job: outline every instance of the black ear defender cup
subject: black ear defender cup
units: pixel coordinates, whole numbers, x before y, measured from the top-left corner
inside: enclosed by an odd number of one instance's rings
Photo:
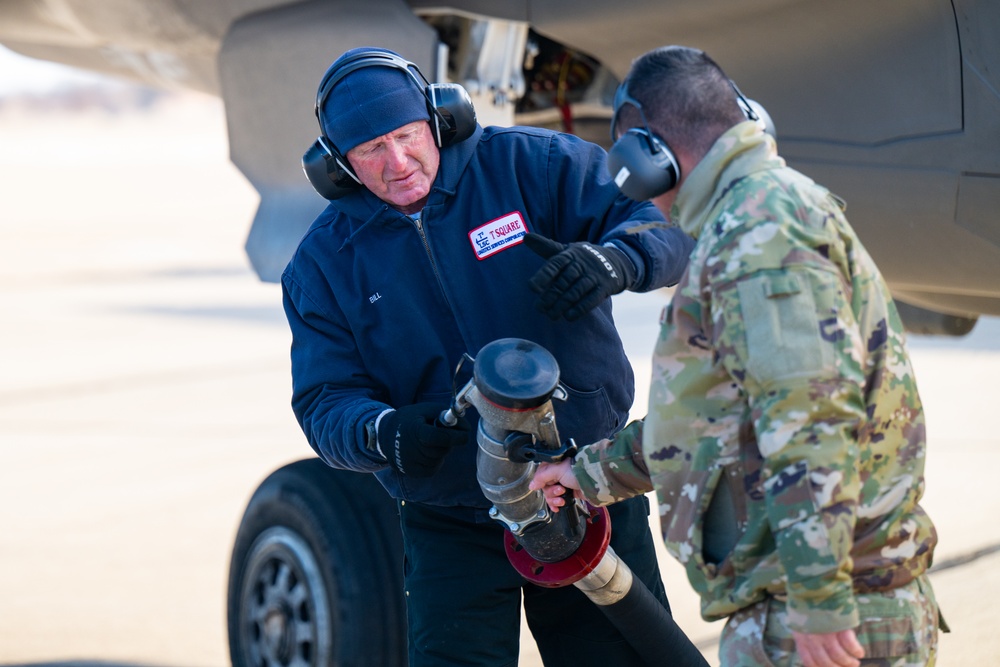
[[[325,136],[321,135],[305,153],[302,158],[302,168],[307,178],[314,188],[320,195],[329,200],[334,200],[344,196],[356,190],[361,187],[361,183],[346,160]]]
[[[677,183],[680,177],[680,167],[674,154],[660,138],[647,129],[631,128],[617,140],[609,151],[608,160],[609,170],[622,193],[631,199],[638,201],[648,200],[672,189]]]
[[[318,121],[321,109],[336,84],[352,72],[365,67],[377,66],[394,68],[406,72],[426,98],[432,131],[438,148],[445,148],[470,137],[476,129],[476,113],[469,94],[461,85],[452,83],[429,83],[415,64],[391,53],[382,51],[365,51],[354,55],[326,71],[318,89],[314,112]],[[302,156],[302,167],[307,178],[317,192],[327,200],[335,200],[357,190],[362,185],[346,158],[323,132],[321,124],[321,135]]]
[[[475,109],[467,90],[461,85],[454,83],[437,83],[426,86],[425,93],[428,98],[436,144],[441,149],[463,141],[472,135],[476,128],[477,120]]]
[[[613,144],[608,154],[608,168],[616,184],[625,196],[637,201],[649,200],[674,188],[681,178],[681,169],[675,155],[663,139],[650,129],[641,104],[629,95],[626,81],[616,91],[611,128]],[[745,98],[734,82],[730,81],[737,99],[737,103],[747,119],[757,122],[764,131],[774,136],[774,125],[766,111],[759,103]],[[633,106],[640,114],[644,127],[632,127],[619,137],[615,136],[619,111],[627,104]]]
[[[650,129],[641,104],[629,95],[626,81],[616,91],[611,128],[613,144],[608,154],[608,168],[616,184],[625,196],[637,201],[645,201],[670,190],[677,184],[681,176],[680,166],[675,155],[665,142]],[[619,112],[627,104],[633,106],[640,114],[644,126],[631,128],[619,137],[615,136]]]

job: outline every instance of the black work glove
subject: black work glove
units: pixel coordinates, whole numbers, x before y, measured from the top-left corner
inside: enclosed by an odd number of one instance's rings
[[[627,255],[620,249],[609,246],[596,246],[586,242],[563,244],[534,233],[528,233],[523,240],[529,249],[548,260],[530,280],[531,288],[540,295],[537,304],[538,310],[553,319],[563,317],[570,322],[578,319],[612,295],[617,294],[632,286],[637,276],[636,269]]]
[[[429,477],[439,469],[446,454],[453,448],[467,443],[470,426],[465,417],[459,417],[456,426],[446,427],[437,420],[440,414],[450,406],[446,404],[428,403],[419,403],[402,407],[383,416],[378,425],[377,435],[379,447],[392,467],[403,474],[415,477]]]

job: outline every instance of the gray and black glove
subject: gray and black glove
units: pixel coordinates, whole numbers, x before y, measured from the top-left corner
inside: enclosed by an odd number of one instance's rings
[[[470,426],[465,417],[460,417],[456,426],[446,427],[438,421],[439,415],[448,408],[447,404],[420,403],[402,407],[384,415],[379,422],[377,432],[378,445],[391,467],[403,474],[415,477],[430,477],[440,468],[446,454],[453,448],[467,443]]]
[[[530,280],[531,288],[540,296],[536,305],[539,311],[554,319],[562,317],[570,321],[577,320],[610,296],[621,292],[633,286],[637,276],[636,268],[625,252],[611,245],[598,246],[585,242],[563,244],[534,233],[528,233],[523,240],[528,248],[548,261],[535,274]]]

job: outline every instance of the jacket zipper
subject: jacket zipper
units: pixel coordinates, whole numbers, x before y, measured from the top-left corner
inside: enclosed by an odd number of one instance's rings
[[[434,274],[439,286],[443,288],[443,284],[435,262],[430,250],[429,244],[423,227],[422,218],[414,218],[407,216],[413,223],[419,235],[426,254],[430,262]]]

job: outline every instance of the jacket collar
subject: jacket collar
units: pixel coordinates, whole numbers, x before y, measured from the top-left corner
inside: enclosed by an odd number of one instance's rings
[[[457,190],[458,183],[467,166],[472,159],[484,130],[478,123],[476,129],[470,137],[459,143],[442,150],[438,174],[429,199],[428,204],[436,203],[445,196],[454,196]]]
[[[680,186],[671,217],[686,233],[697,238],[708,221],[717,201],[734,182],[754,172],[783,167],[786,163],[777,154],[776,144],[773,138],[762,131],[755,122],[745,121],[734,126],[717,140]]]

